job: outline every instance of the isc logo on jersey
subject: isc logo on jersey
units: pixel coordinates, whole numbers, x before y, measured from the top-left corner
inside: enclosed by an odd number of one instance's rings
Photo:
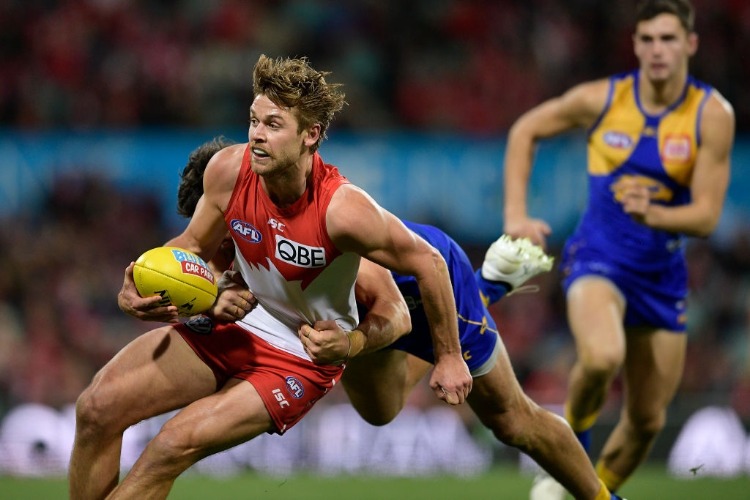
[[[298,267],[309,268],[317,268],[324,267],[326,263],[325,249],[321,247],[315,247],[301,244],[285,238],[276,234],[276,250],[275,257],[280,260]]]

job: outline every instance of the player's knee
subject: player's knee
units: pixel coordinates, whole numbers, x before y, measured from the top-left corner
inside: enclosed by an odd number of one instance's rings
[[[600,380],[603,382],[612,378],[620,369],[625,359],[619,353],[611,351],[603,351],[598,353],[594,353],[580,358],[581,365],[585,373],[586,378],[590,380]]]
[[[373,411],[359,410],[358,408],[358,412],[363,419],[369,424],[375,426],[383,426],[388,424],[392,422],[398,414],[398,411]]]
[[[664,411],[650,413],[646,412],[642,413],[630,413],[629,418],[633,433],[637,435],[641,440],[648,441],[653,439],[662,431],[666,424],[666,415]]]
[[[91,384],[82,392],[76,401],[76,432],[94,436],[102,434],[109,434],[114,435],[123,433],[129,427],[138,422],[128,420],[129,413],[119,402],[117,395],[108,390],[100,384]]]
[[[519,400],[518,404],[497,412],[484,422],[498,440],[509,446],[525,449],[528,443],[527,429],[529,423],[535,420],[537,412],[542,410],[529,399],[524,397]]]
[[[117,412],[112,411],[106,397],[102,396],[101,392],[90,386],[80,394],[76,402],[76,432],[83,439],[89,438],[106,433],[114,433],[120,431],[124,431],[125,427],[117,428]]]
[[[180,427],[171,426],[168,422],[150,442],[142,459],[148,461],[148,468],[153,472],[175,477],[199,460],[208,454],[206,447],[201,445],[190,430],[186,431],[184,426]]]
[[[366,391],[356,392],[352,391],[347,393],[349,394],[351,403],[354,408],[361,417],[369,424],[375,426],[383,426],[388,424],[393,421],[403,408],[405,404],[405,398],[392,396],[383,398],[371,394]],[[363,398],[361,394],[369,394]]]
[[[523,433],[523,426],[520,419],[510,418],[502,418],[493,426],[492,431],[495,437],[505,445],[518,448],[523,448],[526,441],[526,439]]]

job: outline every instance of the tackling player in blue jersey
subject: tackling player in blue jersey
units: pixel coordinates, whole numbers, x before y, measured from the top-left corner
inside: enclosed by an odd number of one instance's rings
[[[555,415],[537,405],[525,395],[516,378],[494,321],[487,309],[487,304],[498,300],[537,274],[551,269],[552,261],[539,247],[524,239],[514,240],[504,235],[491,245],[486,254],[482,268],[475,271],[462,248],[444,232],[432,226],[403,221],[405,225],[439,251],[447,263],[457,308],[461,349],[474,381],[473,390],[466,399],[481,421],[499,440],[532,456],[545,470],[564,484],[578,498],[615,499],[597,478],[591,463],[569,427]],[[362,260],[356,283],[356,296],[361,308],[360,323],[355,330],[346,332],[334,321],[320,321],[313,325],[302,325],[298,333],[311,359],[320,364],[346,363],[342,383],[354,407],[365,420],[374,425],[384,425],[393,420],[403,408],[411,391],[435,363],[433,341],[419,290],[415,278],[393,274],[395,282],[409,309],[407,324],[403,323],[397,307],[382,298],[390,294],[390,283],[384,283],[382,268],[366,260]],[[214,152],[230,143],[219,137],[196,149],[182,174],[178,199],[178,212],[189,218],[199,201],[202,190],[200,179],[206,164]],[[210,314],[216,319],[231,322],[252,311],[253,297],[242,282],[231,280],[237,275],[229,270],[219,284],[222,292]],[[227,268],[232,259],[232,247],[224,245],[212,263],[217,265],[216,272]]]
[[[734,118],[731,106],[716,90],[688,75],[688,60],[697,51],[698,39],[693,30],[694,12],[689,0],[643,0],[637,8],[633,46],[640,64],[638,70],[575,86],[559,97],[544,102],[519,118],[510,131],[505,160],[505,232],[514,237],[527,237],[541,245],[551,230],[546,222],[527,215],[526,195],[536,141],[577,128],[588,130],[589,204],[574,234],[567,241],[561,263],[569,322],[579,356],[570,374],[569,391],[565,407],[566,418],[585,446],[590,446],[590,432],[604,404],[613,379],[622,371],[625,395],[620,420],[606,442],[597,463],[597,472],[611,490],[617,490],[644,460],[666,421],[666,411],[679,386],[686,352],[685,309],[688,290],[684,252],[684,235],[704,237],[711,233],[719,220],[729,180],[731,151],[734,135]],[[541,479],[532,491],[532,500],[561,499],[565,493],[553,480]]]

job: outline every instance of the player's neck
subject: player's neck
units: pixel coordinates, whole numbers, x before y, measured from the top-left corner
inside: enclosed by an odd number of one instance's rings
[[[679,99],[683,94],[687,78],[687,74],[681,74],[670,79],[662,81],[652,81],[645,78],[641,78],[639,91],[641,104],[647,112],[657,114],[665,110]]]
[[[289,206],[296,202],[304,193],[307,187],[307,181],[312,170],[312,156],[308,155],[303,155],[297,162],[285,169],[261,176],[261,185],[273,203],[280,208],[284,208]]]

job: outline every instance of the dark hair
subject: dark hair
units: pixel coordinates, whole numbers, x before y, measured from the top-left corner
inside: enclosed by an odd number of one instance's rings
[[[694,31],[694,8],[689,0],[643,0],[638,5],[636,11],[636,23],[652,19],[661,14],[671,14],[676,16],[685,30],[689,33]]]
[[[326,132],[334,116],[346,104],[344,93],[340,91],[341,84],[327,83],[324,77],[331,73],[314,70],[309,64],[307,58],[281,58],[273,59],[262,54],[253,69],[253,90],[255,96],[264,95],[277,105],[295,109],[299,123],[300,131],[316,123],[321,125],[320,139],[310,148],[313,152],[317,150],[321,142],[327,137]]]
[[[235,144],[235,142],[227,139],[223,136],[219,136],[203,144],[191,152],[188,158],[188,162],[180,174],[180,181],[178,189],[177,209],[177,213],[187,218],[192,217],[196,208],[198,202],[203,193],[203,177],[206,166],[215,153],[228,146]]]

